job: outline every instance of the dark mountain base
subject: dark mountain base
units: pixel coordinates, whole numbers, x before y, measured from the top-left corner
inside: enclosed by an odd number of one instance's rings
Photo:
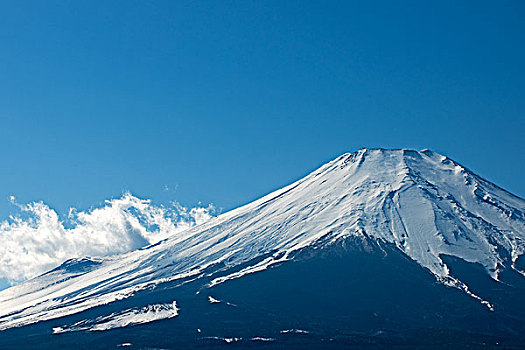
[[[129,348],[210,349],[220,348],[289,349],[383,349],[451,349],[521,349],[525,343],[524,277],[508,272],[503,283],[511,284],[512,288],[501,288],[499,283],[491,280],[475,265],[458,260],[449,259],[453,271],[473,283],[473,290],[487,299],[494,295],[495,311],[491,312],[488,308],[459,290],[440,285],[431,274],[394,248],[377,244],[374,240],[350,239],[321,249],[300,251],[293,261],[274,266],[267,270],[227,282],[210,289],[202,287],[211,277],[199,279],[182,285],[168,284],[137,294],[132,298],[89,310],[83,313],[26,327],[0,332],[0,349],[32,348],[47,349],[65,348],[90,349],[122,348],[122,344],[131,343]],[[53,327],[66,325],[129,308],[177,300],[180,315],[172,319],[101,332],[82,331],[59,334],[52,334]],[[218,299],[221,303],[210,304],[208,296]]]

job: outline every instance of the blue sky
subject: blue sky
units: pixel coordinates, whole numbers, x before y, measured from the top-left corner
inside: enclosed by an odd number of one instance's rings
[[[163,202],[175,199],[187,205],[209,202],[228,210],[293,181],[341,153],[367,147],[431,149],[446,154],[513,193],[525,197],[525,119],[525,4],[521,1],[398,1],[315,1],[55,1],[1,1],[0,14],[0,217],[6,217],[13,208],[7,198],[13,194],[21,204],[38,199],[63,212],[69,207],[88,208],[128,190],[141,197]]]

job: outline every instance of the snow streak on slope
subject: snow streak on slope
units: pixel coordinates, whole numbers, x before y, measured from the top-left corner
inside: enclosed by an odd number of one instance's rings
[[[497,187],[444,156],[428,151],[392,150],[363,150],[342,155],[300,180],[251,203],[177,234],[151,247],[101,261],[81,273],[72,274],[64,268],[0,293],[0,329],[57,317],[81,311],[97,305],[128,297],[138,290],[151,287],[159,283],[190,277],[198,278],[208,267],[224,269],[243,265],[242,270],[213,280],[212,285],[265,269],[271,264],[293,258],[295,252],[307,246],[319,247],[337,242],[348,236],[369,237],[392,244],[435,275],[441,282],[461,288],[470,294],[465,283],[452,277],[440,255],[446,254],[483,265],[492,278],[497,279],[499,270],[516,267],[515,262],[525,249],[525,201]],[[247,261],[258,261],[247,266]]]
[[[25,205],[18,205],[23,214],[27,214],[27,218],[13,217],[0,223],[0,278],[5,278],[13,283],[37,276],[71,258],[88,256],[101,257],[124,253],[152,244],[209,219],[213,213],[213,207],[199,207],[188,209],[174,202],[170,207],[152,205],[149,200],[139,199],[128,193],[119,198],[106,201],[105,206],[88,211],[71,210],[66,222],[62,221],[54,210],[41,202],[35,202]]]
[[[80,321],[70,326],[57,327],[52,330],[55,334],[60,333],[85,330],[92,331],[103,331],[116,328],[120,328],[134,325],[148,323],[164,319],[172,318],[178,316],[178,309],[174,300],[171,304],[154,304],[138,309],[130,309],[126,310],[106,316],[99,317],[95,320],[86,320]]]

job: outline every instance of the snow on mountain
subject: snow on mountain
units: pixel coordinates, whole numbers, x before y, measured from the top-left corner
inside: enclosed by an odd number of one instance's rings
[[[129,253],[105,259],[72,261],[37,278],[0,292],[0,330],[77,313],[90,308],[130,297],[136,292],[165,282],[197,278],[213,269],[225,269],[238,266],[238,270],[213,279],[209,287],[265,269],[270,265],[292,259],[295,253],[305,247],[319,248],[352,236],[363,236],[394,245],[401,251],[434,274],[439,281],[462,289],[474,297],[465,283],[452,275],[442,256],[447,255],[482,265],[494,280],[503,269],[513,269],[524,275],[517,262],[525,250],[525,201],[488,182],[445,156],[429,151],[363,149],[353,153],[347,153],[322,166],[307,176],[258,200],[176,234],[154,245]]]
[[[84,330],[95,331],[103,331],[116,328],[126,327],[132,325],[142,324],[164,319],[176,317],[178,314],[178,309],[175,302],[168,304],[156,304],[138,309],[131,309],[98,318],[94,321],[90,320],[83,320],[67,328],[57,327],[53,329],[53,333],[55,334],[67,332]]]

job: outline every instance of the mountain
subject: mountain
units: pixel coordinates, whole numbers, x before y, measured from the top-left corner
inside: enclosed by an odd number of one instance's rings
[[[293,348],[388,347],[442,348],[452,344],[464,347],[520,347],[525,337],[525,201],[482,178],[449,158],[431,151],[363,149],[339,157],[292,184],[236,209],[140,250],[106,259],[86,258],[70,260],[48,273],[0,292],[0,344],[7,348],[76,346],[108,348],[120,346],[179,348],[212,348],[239,344],[243,347]]]

